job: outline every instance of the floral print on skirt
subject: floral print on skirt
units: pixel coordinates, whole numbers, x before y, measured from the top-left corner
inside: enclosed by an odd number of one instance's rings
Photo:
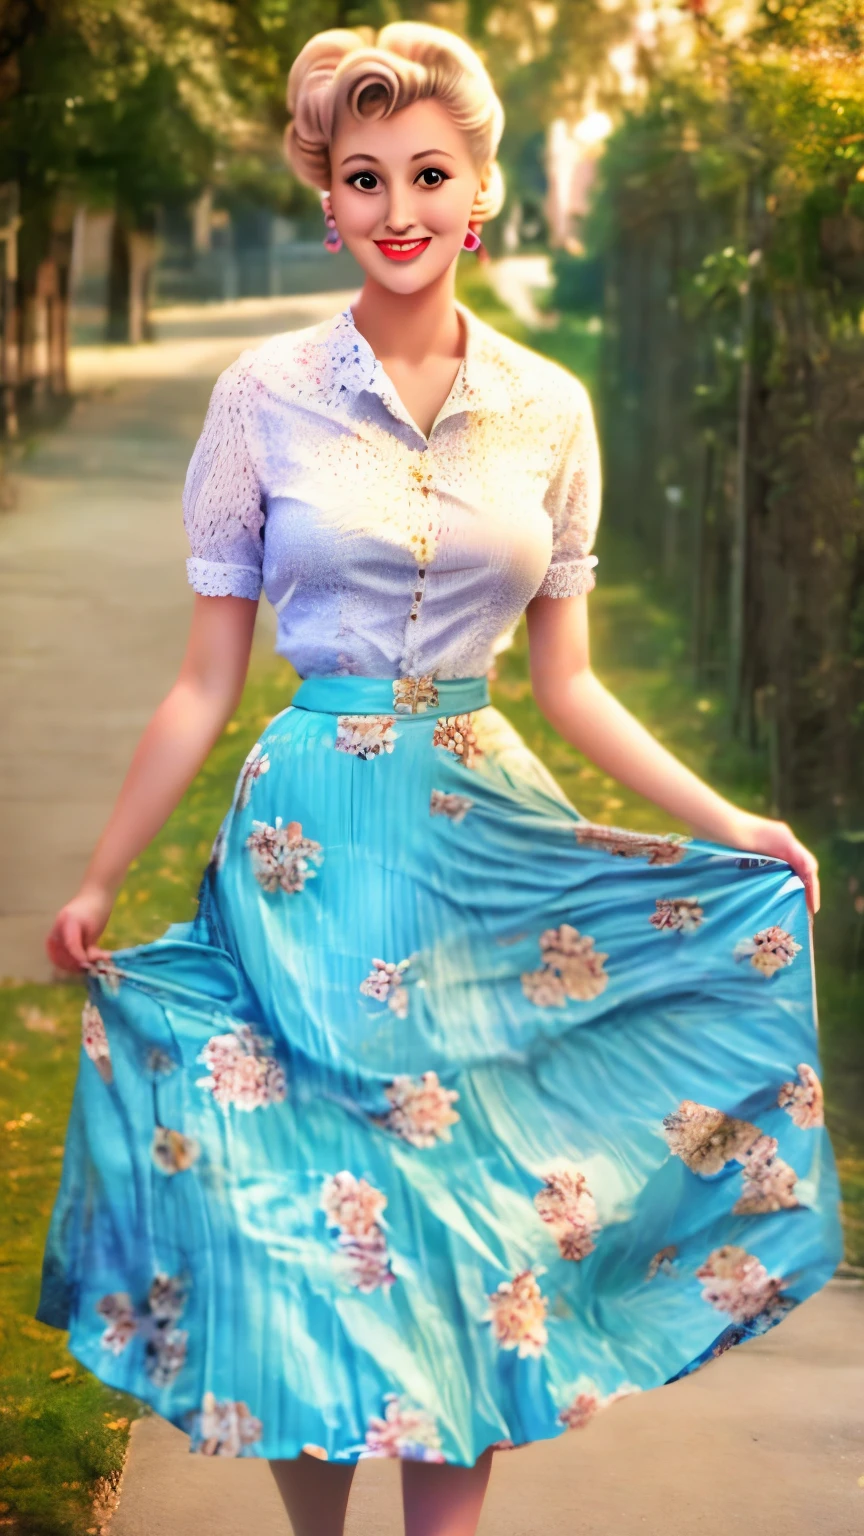
[[[70,1332],[71,1353],[105,1382],[137,1395],[191,1435],[191,1450],[216,1455],[416,1458],[470,1465],[486,1447],[515,1445],[584,1427],[602,1406],[677,1378],[776,1322],[829,1279],[841,1255],[836,1177],[821,1106],[809,920],[801,881],[783,862],[700,841],[589,824],[487,698],[485,680],[442,682],[398,695],[386,680],[310,679],[252,747],[202,881],[197,917],[93,967],[82,1024],[82,1054],[36,1316]]]

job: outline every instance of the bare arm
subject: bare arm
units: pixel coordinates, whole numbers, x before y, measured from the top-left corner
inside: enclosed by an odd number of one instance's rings
[[[111,814],[91,858],[76,896],[62,908],[45,943],[50,960],[61,969],[76,970],[103,953],[95,943],[107,923],[113,902],[132,859],[145,848],[168,819],[199,770],[239,702],[247,673],[257,604],[245,598],[196,596],[187,647],[176,682],[154,713],[141,738]]]
[[[786,860],[803,880],[811,912],[819,909],[819,889],[816,860],[785,823],[751,814],[723,798],[669,752],[615,699],[593,673],[590,664],[587,597],[534,598],[527,611],[532,689],[539,708],[561,736],[622,784],[648,798],[664,811],[687,822],[695,836]]]

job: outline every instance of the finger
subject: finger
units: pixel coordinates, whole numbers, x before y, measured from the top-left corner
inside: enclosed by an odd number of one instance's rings
[[[86,954],[83,946],[80,921],[70,914],[61,920],[60,927],[60,935],[62,943],[68,953],[72,958],[76,969],[82,968],[86,962]]]
[[[79,965],[69,951],[64,939],[61,921],[56,921],[46,940],[46,951],[50,960],[58,969],[68,972],[75,972],[79,970]]]
[[[804,883],[809,910],[815,915],[819,905],[819,883],[816,868],[816,861],[804,850],[804,856],[798,862],[798,870]]]
[[[89,961],[93,962],[100,959],[110,959],[112,951],[93,945],[88,945],[86,952]]]
[[[56,943],[48,949],[49,958],[57,971],[76,975],[80,974],[80,966],[68,952],[62,944]]]
[[[818,871],[819,867],[817,858],[808,850],[804,850],[807,858],[808,875],[810,884],[813,913],[817,912],[821,903],[821,892]]]
[[[74,963],[53,929],[44,942],[47,955],[53,966],[61,970],[75,970]]]

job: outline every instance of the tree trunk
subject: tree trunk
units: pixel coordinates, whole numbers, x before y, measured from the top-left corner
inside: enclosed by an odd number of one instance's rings
[[[18,231],[20,223],[18,186],[14,183],[6,183],[0,190],[0,304],[0,386],[2,390],[2,420],[0,430],[8,438],[18,435],[19,324],[18,305]]]
[[[110,342],[136,344],[153,339],[149,312],[150,297],[157,244],[152,228],[131,228],[119,212],[115,218],[112,236],[109,273],[107,338]]]

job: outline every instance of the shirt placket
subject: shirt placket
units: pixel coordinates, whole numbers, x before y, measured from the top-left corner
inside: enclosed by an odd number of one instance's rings
[[[416,488],[412,501],[412,525],[410,535],[410,547],[416,565],[411,596],[411,601],[404,632],[401,664],[404,676],[420,676],[418,660],[420,648],[418,629],[427,586],[427,579],[430,562],[434,556],[440,534],[439,504],[434,481],[434,457],[428,443],[418,454],[411,472]]]

